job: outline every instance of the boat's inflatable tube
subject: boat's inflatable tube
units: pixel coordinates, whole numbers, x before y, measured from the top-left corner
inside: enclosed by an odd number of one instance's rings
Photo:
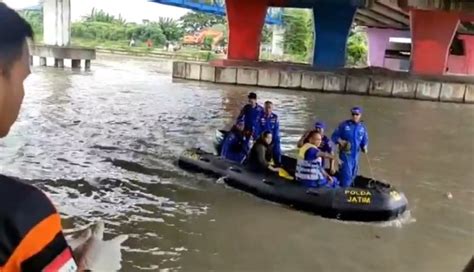
[[[244,166],[229,161],[199,149],[188,149],[179,157],[179,166],[188,170],[205,173],[218,177],[224,177],[225,182],[231,186],[245,191],[268,200],[292,206],[292,207],[312,212],[327,217],[344,220],[367,221],[384,221],[396,218],[407,209],[407,200],[403,194],[387,184],[361,176],[356,177],[353,187],[347,188],[325,188],[309,189],[300,185],[295,181],[289,181],[274,175],[267,175],[248,171]],[[282,163],[284,168],[290,173],[294,172],[290,168],[295,166],[295,159],[287,156],[283,156]]]

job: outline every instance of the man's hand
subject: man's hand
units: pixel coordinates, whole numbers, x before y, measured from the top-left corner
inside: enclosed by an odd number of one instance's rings
[[[339,150],[343,152],[347,153],[351,151],[351,143],[347,141],[343,140],[339,139],[341,140],[338,140]]]
[[[280,170],[280,168],[278,167],[274,167],[270,165],[268,168],[270,171],[278,173]]]
[[[333,183],[334,182],[333,178],[329,175],[327,177],[330,183]]]
[[[117,271],[121,269],[121,262],[122,258],[121,251],[121,244],[128,239],[128,235],[120,235],[111,240],[107,241],[103,241],[104,223],[102,222],[98,222],[79,237],[69,241],[69,245],[74,252],[74,256],[78,262],[79,267],[79,271],[89,270],[94,271]]]
[[[346,145],[347,143],[347,141],[340,139],[338,139],[337,144],[339,144],[339,146],[343,146],[342,147]]]

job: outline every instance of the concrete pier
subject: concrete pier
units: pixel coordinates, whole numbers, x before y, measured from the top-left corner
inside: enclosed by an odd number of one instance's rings
[[[45,57],[40,57],[39,61],[39,65],[42,66],[47,66],[47,58]]]
[[[81,68],[81,60],[76,59],[72,59],[74,60],[71,60],[71,67],[74,68]]]
[[[92,60],[96,59],[96,54],[95,49],[84,48],[74,47],[67,47],[47,45],[32,45],[30,49],[30,53],[32,56],[36,56],[40,58],[39,66],[47,66],[47,58],[54,58],[54,66],[58,68],[64,68],[64,59],[70,59],[72,68],[80,68],[81,64],[81,60],[85,60],[85,68],[90,70],[90,64]]]
[[[265,67],[263,64],[257,67],[237,66],[224,67],[203,63],[176,61],[173,65],[173,78],[204,81],[209,82],[278,88],[284,88],[300,90],[377,96],[432,101],[463,103],[474,103],[474,77],[445,77],[441,78],[423,77],[414,77],[406,73],[395,73],[395,75],[386,75],[382,73],[372,73],[364,71],[344,70],[337,72],[327,72],[315,71],[298,67],[290,69],[286,66]]]
[[[51,58],[54,59],[54,66],[58,68],[64,68],[64,60],[69,59],[71,60],[71,67],[76,69],[81,67],[81,61],[84,60],[86,70],[90,68],[91,60],[96,59],[96,54],[95,49],[75,47],[70,46],[71,34],[71,0],[43,0],[43,32],[44,32],[42,45],[37,44],[30,46],[30,51],[32,56],[36,56],[40,58],[40,66],[47,66],[47,58]]]
[[[64,59],[55,59],[55,63],[54,66],[58,68],[64,68]]]

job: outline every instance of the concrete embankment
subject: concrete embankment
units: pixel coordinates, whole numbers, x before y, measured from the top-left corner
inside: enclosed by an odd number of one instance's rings
[[[217,83],[293,89],[313,91],[367,95],[400,98],[446,102],[467,103],[474,103],[474,77],[455,76],[425,77],[413,76],[408,73],[396,72],[390,72],[374,69],[346,69],[335,72],[314,71],[301,66],[278,65],[240,66],[217,66],[206,63],[175,61],[173,65],[173,78],[203,81]]]

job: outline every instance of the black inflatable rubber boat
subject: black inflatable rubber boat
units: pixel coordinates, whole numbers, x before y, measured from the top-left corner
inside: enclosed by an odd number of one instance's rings
[[[288,205],[295,208],[315,213],[324,217],[355,221],[386,221],[396,218],[406,210],[408,202],[404,195],[388,184],[361,176],[356,178],[352,187],[346,188],[307,188],[294,181],[282,178],[277,175],[257,173],[249,171],[242,165],[229,161],[211,153],[198,149],[187,149],[180,157],[178,163],[181,168],[191,171],[205,173],[217,177],[225,177],[224,180],[228,185],[271,201]],[[288,156],[282,156],[282,167],[289,173],[293,175],[297,160]]]

